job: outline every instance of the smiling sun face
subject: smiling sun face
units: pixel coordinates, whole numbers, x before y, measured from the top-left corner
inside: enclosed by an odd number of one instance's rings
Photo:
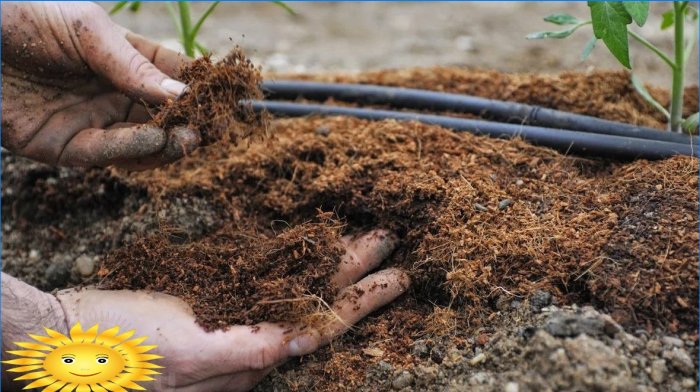
[[[7,352],[21,357],[3,362],[18,367],[7,369],[8,372],[27,373],[14,380],[35,380],[23,389],[39,388],[44,387],[41,392],[64,391],[68,392],[75,391],[80,392],[125,391],[125,388],[143,390],[136,382],[155,380],[148,375],[160,374],[155,370],[162,367],[148,362],[163,357],[146,353],[157,346],[139,346],[147,337],[143,337],[127,340],[134,334],[134,330],[119,334],[119,327],[114,327],[98,334],[98,324],[84,331],[78,322],[70,331],[70,337],[46,328],[47,335],[28,335],[37,342],[18,342],[14,344],[26,350],[15,350]]]

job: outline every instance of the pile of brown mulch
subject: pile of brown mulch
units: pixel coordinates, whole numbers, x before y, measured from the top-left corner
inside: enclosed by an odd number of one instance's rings
[[[198,58],[181,71],[180,79],[189,86],[180,98],[174,101],[169,101],[160,108],[153,121],[159,127],[169,130],[177,126],[186,126],[201,133],[202,145],[209,145],[219,140],[235,144],[239,141],[250,138],[261,139],[266,136],[269,118],[266,114],[254,112],[249,104],[242,104],[241,100],[251,100],[263,98],[260,87],[262,80],[260,70],[246,57],[241,49],[237,47],[218,63],[213,63],[209,57]]]
[[[104,262],[98,276],[102,278],[101,287],[108,289],[146,289],[178,296],[191,306],[200,324],[207,330],[214,330],[232,325],[253,324],[265,321],[297,321],[305,316],[323,311],[326,303],[331,302],[338,289],[328,283],[336,271],[338,261],[344,252],[339,245],[339,231],[343,226],[332,219],[330,213],[319,214],[318,222],[301,224],[270,237],[238,226],[228,225],[213,234],[193,243],[179,245],[164,233],[139,240],[129,246],[113,252]]]
[[[684,330],[696,330],[697,310],[698,210],[697,160],[683,156],[656,162],[617,163],[573,157],[518,141],[506,141],[455,133],[435,126],[391,121],[374,122],[345,118],[277,120],[273,125],[275,141],[254,144],[247,150],[228,144],[214,144],[167,168],[126,177],[128,182],[148,188],[152,195],[166,199],[198,192],[225,204],[236,221],[224,222],[221,232],[182,246],[152,239],[124,249],[109,260],[131,260],[149,264],[155,273],[143,275],[141,268],[108,261],[103,267],[103,283],[109,287],[149,288],[176,294],[196,307],[201,324],[218,327],[235,321],[258,321],[245,313],[259,302],[323,291],[320,280],[305,281],[293,295],[283,291],[255,294],[260,282],[241,281],[240,287],[222,282],[214,291],[202,290],[217,268],[232,268],[266,274],[254,264],[293,266],[288,253],[257,254],[236,264],[230,256],[248,254],[240,240],[229,237],[232,232],[268,240],[261,249],[279,241],[270,230],[270,222],[282,220],[294,228],[307,222],[318,210],[333,211],[347,223],[346,232],[381,226],[396,231],[403,240],[387,264],[401,266],[410,272],[414,281],[412,292],[370,326],[364,326],[357,334],[390,334],[394,342],[433,329],[436,322],[447,324],[444,314],[468,329],[487,325],[501,298],[527,298],[537,289],[552,292],[562,303],[595,303],[626,324]],[[356,78],[360,81],[465,92],[501,99],[511,99],[646,125],[661,126],[646,104],[631,97],[630,88],[619,72],[588,75],[568,73],[558,77],[498,74],[438,68],[434,73],[418,71],[371,74]],[[223,302],[256,294],[255,300],[233,310],[220,308]],[[298,251],[305,242],[294,236],[288,238]],[[184,268],[198,262],[205,267]]]

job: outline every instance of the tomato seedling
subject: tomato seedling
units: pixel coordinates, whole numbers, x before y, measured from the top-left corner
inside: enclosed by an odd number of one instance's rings
[[[178,32],[180,41],[183,47],[185,54],[190,57],[195,57],[197,53],[204,54],[209,51],[197,40],[197,36],[202,26],[208,17],[214,12],[220,1],[212,2],[202,14],[197,21],[193,23],[190,2],[184,1],[167,2],[166,5],[174,25]],[[126,7],[133,12],[137,12],[142,4],[142,1],[120,1],[110,10],[110,14],[114,14]],[[288,5],[282,1],[271,1],[276,5],[282,8],[293,16],[297,13]]]
[[[568,37],[581,27],[592,25],[593,35],[584,48],[580,59],[585,60],[590,54],[598,40],[602,40],[613,55],[625,68],[632,69],[629,53],[629,36],[658,56],[672,70],[672,79],[670,109],[667,109],[652,97],[638,78],[632,73],[632,83],[641,96],[663,114],[667,118],[670,131],[680,132],[684,129],[690,133],[698,128],[698,112],[685,119],[682,118],[685,68],[696,41],[698,20],[698,10],[692,7],[688,1],[677,1],[672,3],[673,8],[664,13],[660,29],[674,28],[674,53],[672,57],[640,35],[627,27],[633,22],[641,28],[646,22],[650,6],[648,1],[588,1],[591,20],[582,20],[565,13],[554,14],[543,18],[548,22],[559,25],[571,25],[568,29],[557,31],[547,31],[528,34],[527,39],[542,39],[546,38],[561,39]],[[687,21],[694,27],[690,34],[686,34],[685,27]]]

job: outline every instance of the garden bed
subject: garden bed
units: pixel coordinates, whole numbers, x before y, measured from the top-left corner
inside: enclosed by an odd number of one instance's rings
[[[304,270],[297,256],[302,248],[315,260],[313,278],[290,283],[290,292],[300,296],[302,287],[326,297],[332,293],[316,279],[332,273],[333,237],[376,227],[390,228],[400,236],[400,245],[384,266],[397,266],[409,271],[414,283],[406,295],[318,353],[291,363],[266,380],[261,389],[336,390],[343,389],[410,388],[434,384],[437,391],[448,386],[501,390],[514,381],[524,390],[590,388],[615,384],[621,390],[661,384],[646,369],[663,359],[669,368],[662,382],[680,385],[694,379],[694,357],[690,372],[668,343],[648,344],[667,335],[681,336],[681,349],[695,357],[697,340],[698,160],[684,156],[658,161],[619,162],[569,156],[514,140],[495,140],[417,123],[316,117],[274,120],[270,129],[273,140],[255,142],[251,146],[215,143],[166,168],[144,173],[55,169],[7,156],[3,157],[3,269],[47,290],[90,281],[108,288],[156,289],[180,296],[192,306],[202,325],[210,329],[237,323],[289,317],[294,309],[267,308],[255,312],[223,313],[219,306],[245,293],[220,283],[229,280],[232,267],[260,275],[260,264],[294,266],[293,270],[267,270],[271,279]],[[637,95],[623,72],[542,76],[447,68],[434,68],[306,78],[308,79],[381,84],[463,93],[537,105],[663,129],[662,118]],[[561,333],[553,326],[564,317],[576,319],[566,325],[598,325],[598,329]],[[599,370],[584,351],[603,352],[612,364]],[[689,112],[698,107],[698,89],[688,87],[685,106]],[[589,304],[610,316],[572,307]],[[561,348],[566,352],[568,363],[551,355]],[[669,98],[665,91],[651,90],[662,103]],[[286,252],[251,250],[253,244]],[[317,246],[305,248],[307,237]],[[560,314],[550,302],[566,309]]]

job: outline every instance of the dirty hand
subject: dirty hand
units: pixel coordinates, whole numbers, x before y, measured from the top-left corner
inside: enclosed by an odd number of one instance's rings
[[[354,239],[345,236],[342,240],[346,253],[333,280],[337,287],[344,287],[331,307],[338,320],[322,328],[307,327],[285,323],[262,323],[255,326],[234,326],[226,331],[206,332],[197,325],[191,310],[185,303],[174,297],[162,294],[127,291],[101,291],[97,290],[65,291],[57,295],[64,308],[68,327],[79,321],[86,328],[95,324],[104,329],[118,324],[123,329],[134,329],[139,336],[150,336],[146,343],[159,346],[152,352],[165,357],[157,362],[164,367],[163,374],[156,376],[156,381],[148,382],[148,389],[160,391],[242,391],[251,389],[268,373],[291,357],[309,354],[344,332],[363,317],[393,300],[408,288],[409,280],[406,274],[396,269],[387,269],[362,278],[367,273],[378,266],[396,245],[396,237],[378,229]],[[358,288],[365,292],[361,297],[346,294],[359,292]]]
[[[199,135],[187,129],[176,129],[169,136],[161,129],[144,124],[150,117],[143,103],[156,105],[180,95],[186,86],[172,78],[186,59],[115,24],[101,7],[93,3],[69,2],[12,2],[2,4],[2,145],[13,152],[45,163],[69,166],[102,166],[113,165],[134,169],[155,167],[180,158],[199,144]]]

